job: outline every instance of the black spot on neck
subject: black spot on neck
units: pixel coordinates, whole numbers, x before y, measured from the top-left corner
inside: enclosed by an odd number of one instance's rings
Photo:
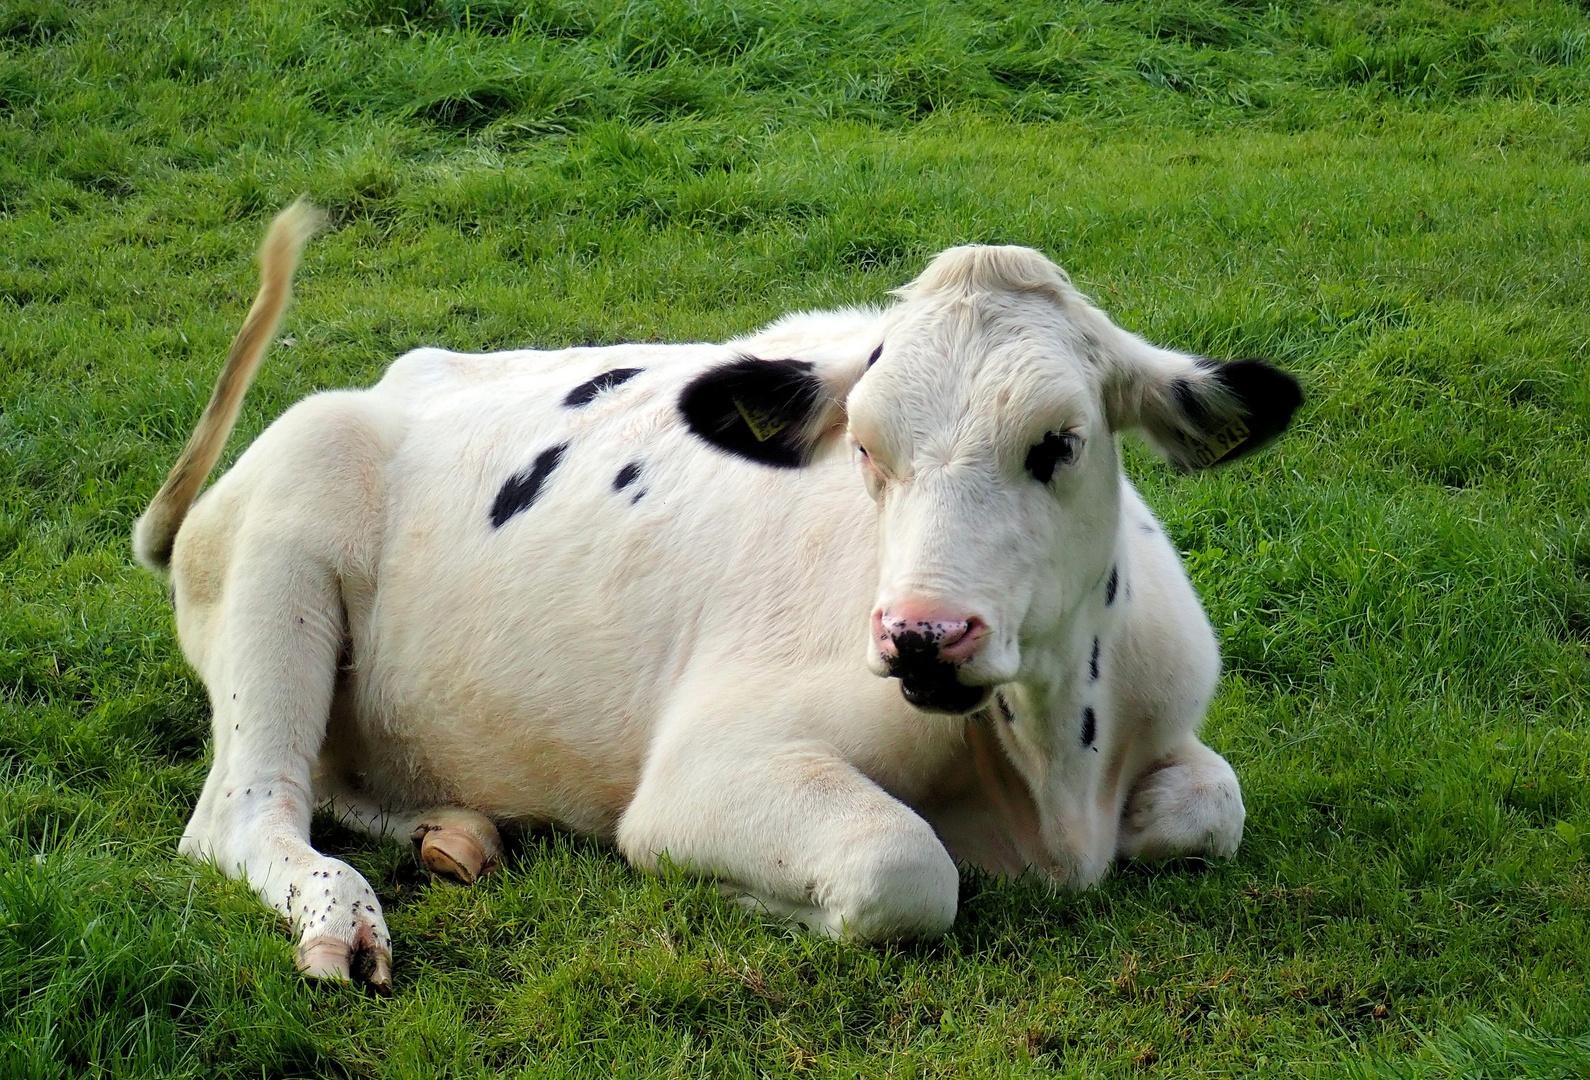
[[[1002,694],[995,693],[995,701],[1001,715],[1005,722],[1013,724],[1016,721],[1013,712]]]
[[[1119,580],[1118,567],[1112,565],[1106,585],[1106,604],[1111,605],[1115,601],[1119,585]]]
[[[641,373],[643,369],[635,368],[616,368],[603,373],[574,388],[567,394],[562,403],[564,407],[575,408],[587,405],[600,393],[620,385]]]
[[[546,480],[556,468],[569,445],[565,444],[549,448],[538,455],[530,468],[509,478],[499,491],[491,509],[491,521],[494,528],[500,528],[515,515],[531,506],[538,497]]]
[[[875,364],[881,356],[883,345],[880,343],[871,353],[867,362],[868,369]]]
[[[691,431],[714,447],[747,460],[778,468],[799,468],[806,464],[808,427],[820,407],[825,389],[820,378],[813,373],[810,362],[743,358],[707,370],[687,384],[680,396],[679,409]]]
[[[1099,665],[1100,657],[1100,641],[1098,637],[1094,637],[1092,645],[1089,663],[1089,678],[1092,680],[1098,680],[1100,671]]]
[[[613,481],[613,491],[621,491],[630,485],[639,475],[641,471],[641,466],[639,462],[631,462],[622,467],[616,475]]]
[[[1082,718],[1081,741],[1084,746],[1091,746],[1094,742],[1096,735],[1096,713],[1092,706],[1085,706],[1082,712]]]

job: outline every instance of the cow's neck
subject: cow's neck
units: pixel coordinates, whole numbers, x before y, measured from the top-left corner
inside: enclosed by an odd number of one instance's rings
[[[1002,686],[990,712],[1000,740],[1015,767],[1025,781],[1036,808],[1049,860],[1060,865],[1086,858],[1077,846],[1088,847],[1078,823],[1093,818],[1090,809],[1101,792],[1101,775],[1110,767],[1116,727],[1109,692],[1110,653],[1131,586],[1124,545],[1117,529],[1116,544],[1092,587],[1084,589],[1060,626],[1029,664],[1022,680]]]
[[[1064,751],[1062,743],[1072,727],[1080,726],[1083,708],[1093,707],[1097,721],[1107,684],[1104,678],[1110,644],[1115,636],[1117,613],[1101,604],[1082,603],[1068,627],[1045,650],[1041,663],[1028,665],[1029,674],[1021,680],[1000,689],[1012,705],[1016,718],[1011,726],[1023,742],[1046,754]]]
[[[1104,676],[1109,650],[1130,590],[1130,570],[1125,542],[1118,525],[1112,543],[1105,547],[1081,583],[1074,600],[1050,634],[1023,649],[1031,651],[1020,681],[1007,685],[1026,705],[1023,715],[1045,721],[1039,726],[1045,733],[1064,729],[1070,709],[1081,708],[1108,685]],[[1034,729],[1033,737],[1043,741],[1047,738]]]

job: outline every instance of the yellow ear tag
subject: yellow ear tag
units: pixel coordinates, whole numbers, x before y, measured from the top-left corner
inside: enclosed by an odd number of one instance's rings
[[[733,403],[755,438],[760,442],[765,442],[789,426],[791,420],[779,416],[769,411],[749,408],[736,398]]]
[[[1208,467],[1221,461],[1226,455],[1239,446],[1250,436],[1250,430],[1242,420],[1234,419],[1225,426],[1209,435],[1192,449],[1200,467]]]

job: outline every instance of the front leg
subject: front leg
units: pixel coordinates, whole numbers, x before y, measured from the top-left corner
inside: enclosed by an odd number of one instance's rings
[[[1238,779],[1226,760],[1190,735],[1183,743],[1151,764],[1134,782],[1123,812],[1117,852],[1119,858],[1166,858],[1191,855],[1225,859],[1233,856],[1241,840],[1246,813]]]
[[[941,935],[953,924],[958,898],[958,870],[928,823],[845,761],[833,746],[820,740],[770,737],[741,718],[706,712],[677,720],[657,738],[638,789],[618,828],[618,848],[635,864],[654,869],[662,857],[717,879],[740,902],[796,922],[826,936],[878,940]]]

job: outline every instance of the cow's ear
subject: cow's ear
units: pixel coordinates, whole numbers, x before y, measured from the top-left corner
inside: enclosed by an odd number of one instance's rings
[[[865,370],[865,363],[743,357],[708,369],[686,384],[679,401],[680,412],[693,433],[722,451],[768,466],[794,469],[806,465],[825,442],[843,433],[845,420],[844,401]]]
[[[1221,362],[1159,349],[1128,335],[1127,346],[1114,358],[1106,377],[1106,407],[1113,430],[1138,428],[1164,457],[1181,469],[1192,470],[1228,463],[1262,448],[1284,431],[1302,400],[1302,389],[1294,377],[1261,360]]]

